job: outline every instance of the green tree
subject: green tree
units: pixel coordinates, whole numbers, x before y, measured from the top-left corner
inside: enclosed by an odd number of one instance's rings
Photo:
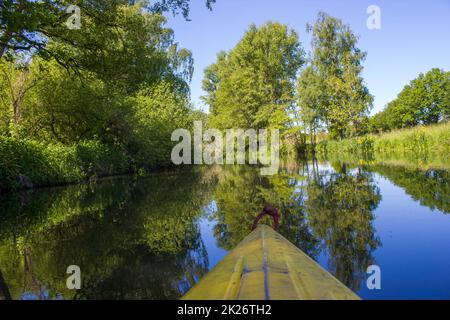
[[[98,18],[85,17],[82,31],[75,30],[71,36],[78,45],[51,40],[45,47],[60,55],[50,59],[44,59],[38,56],[25,60],[18,57],[14,61],[0,60],[0,71],[3,76],[0,82],[0,109],[2,113],[0,128],[3,134],[10,135],[17,131],[22,139],[30,137],[42,141],[56,141],[66,144],[77,143],[84,140],[96,140],[120,147],[126,155],[143,164],[144,153],[148,161],[145,166],[151,167],[164,161],[168,162],[170,136],[168,132],[173,130],[174,126],[187,127],[191,109],[188,103],[189,90],[188,86],[192,73],[193,57],[188,50],[180,49],[174,41],[172,30],[164,27],[165,19],[161,14],[143,11],[142,4],[114,6],[114,14],[103,11],[103,19],[111,17],[110,26],[97,22]],[[66,68],[57,61],[71,60],[77,68]]]
[[[379,133],[387,131],[393,126],[392,121],[393,119],[389,118],[387,112],[382,111],[377,113],[371,117],[369,119],[369,132],[374,133]]]
[[[74,72],[83,79],[82,71],[91,72],[99,79],[118,90],[124,95],[134,94],[142,85],[154,83],[162,79],[177,79],[189,81],[192,73],[192,56],[188,50],[178,48],[172,30],[164,27],[166,20],[161,14],[155,14],[145,11],[144,3],[139,2],[131,6],[127,4],[117,5],[108,4],[108,11],[103,12],[100,20],[88,16],[84,18],[82,28],[78,30],[71,30],[71,42],[51,41],[46,47],[54,53],[56,61],[69,61],[66,67],[69,72]],[[107,24],[102,20],[108,20]]]
[[[26,103],[27,93],[37,84],[38,80],[33,71],[33,67],[27,62],[1,60],[0,65],[0,134],[7,135],[14,133],[15,129],[21,122],[23,118],[23,108]]]
[[[450,117],[450,73],[437,68],[433,68],[425,74],[421,73],[418,77],[405,86],[402,91],[398,94],[397,98],[388,104],[385,109],[372,117],[371,122],[372,131],[376,132],[415,126],[420,124],[427,125],[446,120]]]
[[[169,11],[187,16],[189,0],[167,0],[149,3],[145,1],[70,1],[81,7],[82,23],[80,30],[67,28],[62,20],[66,19],[65,1],[40,1],[9,0],[1,2],[0,39],[1,51],[8,53],[0,59],[0,149],[2,188],[10,188],[74,182],[87,177],[108,175],[170,166],[171,133],[175,127],[189,128],[189,121],[205,115],[193,111],[189,101],[189,84],[194,69],[191,51],[178,47],[172,30],[164,26],[166,19],[162,13]],[[215,1],[206,1],[209,6]]]
[[[227,56],[226,52],[222,51],[217,54],[217,62],[207,67],[204,71],[204,78],[202,81],[202,88],[207,94],[201,97],[204,103],[209,106],[209,111],[213,116],[217,116],[217,91],[218,91],[221,79],[220,77],[220,73],[225,67]]]
[[[176,88],[176,84],[169,81],[161,81],[161,82],[149,87],[144,88],[130,100],[133,107],[133,131],[129,138],[130,143],[129,148],[130,153],[134,155],[139,166],[161,166],[171,163],[170,156],[174,144],[171,140],[171,135],[174,130],[178,128],[182,128],[191,129],[195,117],[188,100],[188,95],[182,90]]]
[[[328,130],[332,137],[338,137],[342,139],[346,137],[359,135],[362,123],[368,115],[373,99],[368,90],[361,75],[363,68],[362,63],[367,55],[357,47],[358,40],[349,27],[340,20],[321,11],[318,16],[313,26],[307,26],[312,34],[312,59],[311,63],[313,74],[311,70],[304,72],[300,80],[300,89],[305,89],[303,84],[305,80],[302,77],[317,77],[321,80],[312,81],[313,88],[306,91],[306,97],[299,101],[305,104],[305,108],[312,110],[323,110]],[[314,96],[311,103],[311,92],[316,93],[318,89],[323,92],[319,101]],[[316,112],[312,114],[322,114]]]
[[[59,57],[61,53],[48,46],[49,40],[73,45],[78,48],[102,50],[101,46],[93,46],[88,42],[79,42],[79,36],[83,32],[75,32],[66,28],[65,22],[71,14],[66,12],[69,5],[76,5],[80,8],[83,18],[83,24],[90,24],[85,19],[93,21],[107,32],[108,28],[115,26],[115,16],[120,14],[119,8],[124,5],[138,5],[150,13],[172,12],[174,14],[181,13],[187,19],[189,15],[190,0],[164,0],[152,2],[131,0],[117,0],[113,1],[97,0],[93,1],[79,0],[45,0],[41,1],[23,0],[2,0],[0,4],[0,58],[6,53],[11,54],[22,51],[41,54],[47,57]],[[206,5],[210,10],[215,0],[206,0]],[[71,60],[57,59],[64,64],[71,64]]]
[[[311,144],[315,147],[316,141],[316,134],[326,119],[326,111],[324,107],[325,91],[324,82],[316,70],[310,65],[301,72],[298,81],[298,104],[300,107],[300,111],[298,116],[302,121],[305,130],[310,134],[311,140]]]
[[[46,43],[45,33],[50,32],[55,33],[57,29],[62,29],[63,21],[66,16],[64,9],[64,1],[55,0],[55,1],[48,0],[44,1],[12,0],[0,1],[0,59],[6,53],[11,54],[19,51],[32,52],[45,51]]]
[[[294,82],[297,71],[303,63],[303,52],[300,46],[297,33],[282,24],[269,22],[259,27],[252,25],[238,44],[229,52],[219,54],[217,62],[206,69],[204,87],[208,93],[204,100],[210,105],[211,115],[211,125],[220,128],[279,128],[284,129],[289,126],[288,110],[294,104],[295,90]]]

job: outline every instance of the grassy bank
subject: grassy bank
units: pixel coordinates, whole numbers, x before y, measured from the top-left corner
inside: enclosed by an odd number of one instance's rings
[[[120,150],[96,141],[81,142],[70,146],[59,144],[47,144],[29,140],[0,137],[0,191],[23,189],[46,186],[58,185],[79,182],[94,177],[100,177],[131,172],[131,162]]]
[[[339,159],[343,160],[350,159],[373,160],[408,159],[412,161],[427,162],[431,161],[443,164],[450,162],[447,155],[450,154],[450,123],[446,123],[429,126],[420,126],[408,129],[396,130],[388,133],[377,135],[371,135],[339,141],[325,141],[318,144],[317,149],[317,157],[325,159]]]

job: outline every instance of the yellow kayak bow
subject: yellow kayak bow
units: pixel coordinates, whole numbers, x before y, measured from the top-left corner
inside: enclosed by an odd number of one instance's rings
[[[187,293],[182,299],[187,300],[330,300],[352,300],[359,299],[359,297],[294,245],[270,227],[264,225],[260,225],[252,232]]]

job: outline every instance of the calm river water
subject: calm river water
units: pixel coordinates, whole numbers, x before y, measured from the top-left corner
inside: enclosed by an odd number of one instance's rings
[[[450,299],[450,173],[445,170],[420,170],[409,167],[380,165],[358,166],[341,163],[292,164],[273,176],[261,176],[258,169],[245,166],[203,168],[192,171],[155,175],[143,178],[127,177],[110,179],[94,185],[83,185],[37,190],[0,198],[0,287],[0,300],[9,294],[14,299],[178,299],[248,234],[254,218],[266,201],[279,208],[282,214],[280,233],[300,248],[364,299]],[[69,290],[66,285],[67,267],[76,264],[81,270],[81,290]],[[366,268],[377,264],[381,270],[381,290],[368,290]]]

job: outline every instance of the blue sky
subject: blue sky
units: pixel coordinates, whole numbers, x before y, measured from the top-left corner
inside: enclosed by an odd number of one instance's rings
[[[215,61],[217,52],[233,48],[243,35],[251,23],[259,25],[269,21],[276,21],[286,24],[298,32],[303,48],[309,51],[310,37],[305,30],[306,23],[314,21],[317,14],[321,10],[341,19],[360,37],[359,47],[368,53],[363,76],[371,93],[375,98],[372,114],[382,109],[386,103],[394,99],[404,86],[421,72],[425,72],[434,67],[450,71],[450,0],[329,0],[217,0],[212,12],[206,9],[203,0],[192,0],[190,17],[191,21],[185,21],[181,16],[169,17],[167,26],[174,30],[176,40],[182,47],[192,50],[195,61],[195,70],[191,86],[191,96],[195,106],[207,110],[202,104],[199,97],[204,94],[201,88],[204,68]],[[369,30],[365,24],[369,16],[366,12],[368,5],[378,5],[381,10],[381,30]]]

